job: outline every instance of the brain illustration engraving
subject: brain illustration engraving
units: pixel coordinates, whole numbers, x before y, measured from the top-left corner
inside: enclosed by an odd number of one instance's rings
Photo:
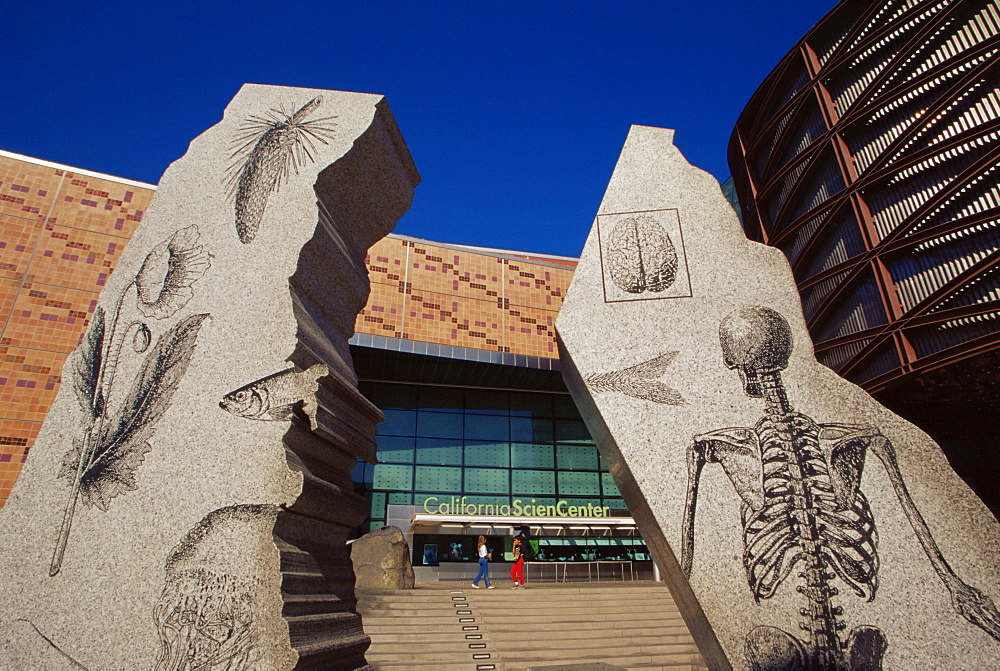
[[[610,236],[608,261],[611,278],[617,286],[628,293],[663,292],[675,282],[678,264],[678,257],[672,241],[663,227],[653,217],[637,216],[624,219],[615,226]]]

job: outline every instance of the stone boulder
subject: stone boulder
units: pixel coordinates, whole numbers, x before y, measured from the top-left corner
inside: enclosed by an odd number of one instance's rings
[[[356,577],[356,589],[412,589],[414,585],[414,574],[410,559],[410,549],[400,528],[393,526],[386,526],[368,533],[351,544],[351,557]]]

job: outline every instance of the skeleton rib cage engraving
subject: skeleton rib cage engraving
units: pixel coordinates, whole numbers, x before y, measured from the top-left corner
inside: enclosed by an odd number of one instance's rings
[[[765,414],[753,428],[728,428],[694,436],[688,455],[688,489],[684,512],[681,565],[686,576],[691,576],[694,548],[694,526],[700,474],[705,464],[719,463],[742,501],[743,561],[748,583],[756,601],[771,598],[794,570],[804,605],[799,611],[803,639],[776,627],[758,626],[746,634],[745,654],[752,669],[831,669],[851,671],[878,670],[889,643],[881,630],[868,625],[855,626],[844,640],[844,607],[833,602],[839,594],[838,579],[859,597],[874,600],[878,586],[877,528],[867,501],[859,488],[867,450],[871,449],[884,466],[901,507],[935,571],[949,591],[955,611],[1000,642],[1000,616],[990,597],[962,581],[946,562],[905,485],[891,444],[876,427],[816,422],[792,408],[779,372],[787,366],[792,344],[791,330],[781,315],[770,308],[752,307],[733,312],[722,321],[720,336],[726,366],[739,372],[746,395],[765,400]]]

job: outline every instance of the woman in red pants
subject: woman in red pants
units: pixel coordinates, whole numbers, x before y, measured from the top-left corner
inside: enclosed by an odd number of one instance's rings
[[[513,549],[514,563],[510,569],[510,573],[513,583],[513,588],[525,587],[525,579],[523,567],[524,565],[524,554],[522,548],[522,540],[521,536],[516,536],[513,541]]]

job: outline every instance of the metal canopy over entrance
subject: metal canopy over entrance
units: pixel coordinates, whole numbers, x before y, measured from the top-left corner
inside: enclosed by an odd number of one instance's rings
[[[410,531],[418,533],[459,533],[469,530],[480,530],[485,534],[496,534],[513,535],[513,530],[519,527],[528,526],[534,536],[554,536],[633,535],[638,534],[633,517],[544,517],[415,513],[410,519]]]

